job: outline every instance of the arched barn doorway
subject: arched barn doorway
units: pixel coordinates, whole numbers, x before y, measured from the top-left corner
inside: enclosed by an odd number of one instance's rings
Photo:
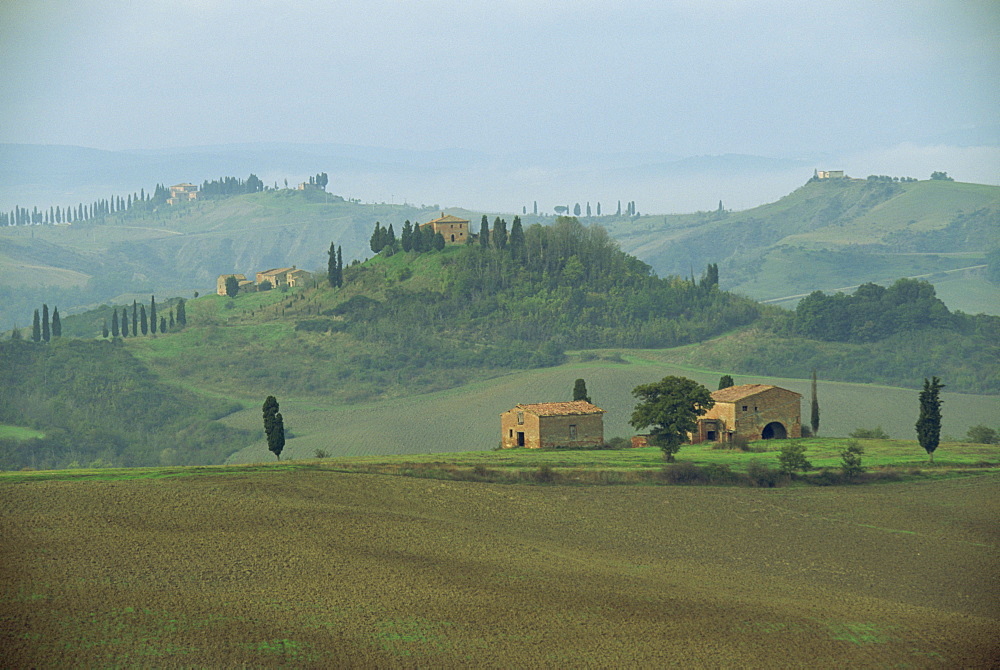
[[[765,426],[762,432],[762,439],[768,440],[771,439],[787,439],[787,431],[783,424],[779,422],[771,422]]]

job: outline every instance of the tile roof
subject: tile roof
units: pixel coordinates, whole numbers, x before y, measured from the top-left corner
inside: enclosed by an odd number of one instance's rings
[[[744,384],[730,387],[712,392],[711,395],[716,402],[734,402],[740,399],[761,393],[768,390],[778,388],[772,385],[760,384]]]
[[[442,216],[428,222],[429,224],[438,223],[469,223],[469,221],[455,216],[450,214],[445,215],[443,212]]]
[[[271,276],[280,274],[288,272],[295,268],[279,268],[267,270],[260,273],[262,275],[267,276]]]
[[[528,404],[518,404],[515,409],[529,412],[538,416],[581,415],[603,413],[606,411],[586,401],[573,401],[571,402],[559,402]]]

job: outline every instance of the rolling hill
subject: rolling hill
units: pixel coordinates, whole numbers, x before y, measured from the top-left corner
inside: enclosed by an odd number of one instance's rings
[[[918,276],[947,284],[948,307],[974,313],[1000,314],[1000,289],[983,284],[982,268],[986,251],[1000,245],[1000,187],[935,180],[904,182],[877,180],[832,179],[812,181],[776,202],[740,212],[720,211],[670,216],[643,216],[632,220],[611,222],[607,227],[625,250],[650,263],[658,273],[684,275],[708,262],[720,264],[720,286],[761,300],[790,305],[813,290],[851,289],[864,282],[887,283],[901,277]]]

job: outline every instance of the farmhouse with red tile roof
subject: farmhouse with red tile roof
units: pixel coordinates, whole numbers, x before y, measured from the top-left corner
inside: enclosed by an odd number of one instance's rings
[[[604,442],[603,419],[604,410],[586,401],[520,404],[501,414],[502,448],[523,447],[533,448],[562,446],[569,447],[601,446]]]

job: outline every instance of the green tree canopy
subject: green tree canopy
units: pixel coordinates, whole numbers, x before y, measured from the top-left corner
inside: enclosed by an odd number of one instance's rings
[[[631,392],[639,401],[629,421],[638,431],[651,426],[650,441],[663,451],[667,462],[673,462],[675,454],[687,439],[688,434],[696,430],[698,417],[703,415],[715,405],[708,388],[690,379],[668,375],[658,382],[637,386]]]
[[[721,376],[719,381],[718,388],[719,390],[731,387],[735,385],[733,377],[729,373]]]
[[[573,401],[585,401],[592,404],[591,398],[588,394],[585,379],[579,378],[575,380],[573,392]]]

